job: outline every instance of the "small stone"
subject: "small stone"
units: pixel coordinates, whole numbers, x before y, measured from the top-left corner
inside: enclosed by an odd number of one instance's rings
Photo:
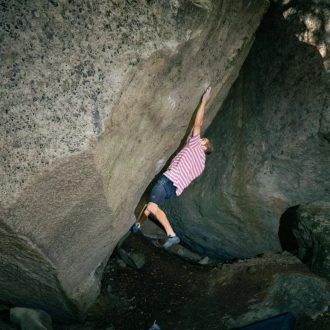
[[[129,253],[122,249],[118,249],[120,250],[118,251],[121,258],[125,263],[127,265],[131,267],[136,269],[140,269],[144,266],[145,262],[145,258],[144,255],[137,253]]]
[[[149,330],[161,330],[160,326],[156,323],[156,320],[150,329],[149,327]]]
[[[208,258],[210,257],[206,256],[205,257],[201,259],[198,263],[202,265],[206,265],[209,264],[210,259]]]
[[[184,247],[180,245],[176,245],[168,249],[168,251],[177,255],[187,260],[195,262],[200,262],[198,261],[202,258],[201,257],[199,254],[195,253]]]
[[[122,268],[126,268],[126,266],[125,262],[121,259],[117,259],[118,265]]]

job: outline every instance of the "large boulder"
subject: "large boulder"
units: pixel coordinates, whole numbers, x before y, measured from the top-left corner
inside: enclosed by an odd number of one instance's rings
[[[177,307],[181,329],[189,329],[193,319],[196,329],[237,329],[252,323],[270,318],[280,314],[289,312],[293,314],[297,321],[296,329],[327,329],[328,321],[327,317],[330,301],[330,293],[328,281],[310,273],[305,265],[297,258],[287,252],[281,254],[267,253],[260,257],[242,260],[234,263],[229,263],[216,267],[195,282],[191,281],[190,287],[194,297],[192,304],[182,304]],[[261,327],[258,329],[281,329],[281,326],[275,327]]]
[[[330,300],[330,293],[328,287],[328,282],[314,275],[306,273],[302,273],[293,271],[289,272],[282,272],[278,270],[276,274],[272,274],[270,280],[266,274],[265,275],[268,281],[266,282],[268,287],[261,293],[257,299],[253,298],[249,299],[248,311],[239,316],[231,317],[225,317],[225,329],[234,329],[252,323],[270,318],[280,314],[290,312],[303,324],[308,320],[314,320],[328,311]],[[282,267],[278,264],[278,268]],[[272,266],[268,264],[268,267]]]
[[[82,316],[99,293],[99,280],[106,260],[120,238],[132,224],[133,211],[146,186],[176,148],[186,129],[203,89],[210,84],[214,87],[214,98],[210,107],[209,120],[213,118],[224,99],[249,51],[254,39],[254,33],[268,5],[266,0],[247,2],[243,0],[233,2],[204,0],[138,1],[24,1],[12,0],[1,3],[0,22],[1,57],[0,138],[1,151],[0,162],[0,260],[0,299],[16,305],[44,309],[57,319],[66,320]]]
[[[278,234],[281,215],[290,207],[319,200],[330,200],[330,79],[323,65],[323,60],[316,48],[299,41],[296,35],[300,28],[290,21],[286,21],[282,14],[287,6],[273,6],[265,18],[258,31],[255,43],[224,105],[205,134],[215,141],[215,152],[207,160],[205,173],[183,193],[179,199],[174,199],[167,207],[168,215],[175,225],[175,229],[185,242],[200,253],[206,253],[220,259],[230,259],[255,256],[266,251],[281,251]]]
[[[314,202],[314,203],[302,205],[297,208],[296,215],[293,226],[293,232],[297,240],[298,246],[298,257],[310,266],[311,270],[318,274],[328,278],[330,280],[330,202]]]

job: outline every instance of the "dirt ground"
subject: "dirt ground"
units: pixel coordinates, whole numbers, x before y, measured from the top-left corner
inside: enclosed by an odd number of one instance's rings
[[[201,265],[195,262],[190,262],[180,257],[155,246],[140,234],[129,236],[121,247],[127,252],[142,253],[145,257],[145,265],[139,270],[126,266],[115,252],[109,260],[103,277],[101,294],[89,312],[84,323],[68,325],[53,323],[54,330],[149,330],[156,321],[161,330],[225,330],[232,329],[230,322],[251,311],[251,305],[263,301],[275,274],[291,273],[300,274],[311,274],[306,267],[290,254],[270,254],[247,260],[241,260],[231,263],[214,263],[210,265]],[[314,320],[307,318],[298,320],[295,330],[330,330],[330,313],[326,312]],[[18,326],[10,325],[9,309],[0,303],[0,330],[18,330]]]
[[[66,326],[55,325],[55,330],[90,330],[94,329],[113,330],[147,330],[156,322],[162,330],[194,330],[228,329],[225,322],[227,316],[233,317],[241,315],[247,312],[251,301],[258,301],[265,289],[269,284],[274,273],[281,272],[299,271],[303,273],[308,271],[304,265],[272,264],[266,266],[262,264],[247,268],[237,264],[207,265],[205,266],[190,262],[154,246],[141,235],[131,235],[124,243],[123,248],[127,251],[143,253],[146,260],[144,267],[139,270],[124,266],[115,253],[109,261],[104,276],[101,295],[89,314],[84,324],[73,326]],[[323,330],[330,329],[330,314],[325,314],[316,320],[301,320],[297,325],[296,329],[305,330]]]
[[[131,235],[129,239],[124,244],[123,248],[128,251],[138,252],[144,254],[146,258],[146,262],[144,266],[141,270],[136,270],[129,267],[124,267],[120,266],[116,257],[110,259],[104,278],[103,285],[103,295],[108,296],[107,288],[110,283],[113,295],[125,298],[123,305],[113,309],[113,314],[109,315],[108,321],[113,324],[115,330],[125,329],[126,330],[149,329],[155,320],[162,329],[181,329],[182,325],[182,319],[181,314],[184,306],[189,306],[196,301],[196,291],[203,292],[203,283],[210,270],[210,266],[203,266],[190,263],[177,256],[171,254],[163,250],[155,248],[151,243],[139,235]],[[90,314],[88,319],[99,319],[94,309]],[[125,302],[129,302],[129,306],[125,307]],[[102,327],[103,320],[98,324]]]

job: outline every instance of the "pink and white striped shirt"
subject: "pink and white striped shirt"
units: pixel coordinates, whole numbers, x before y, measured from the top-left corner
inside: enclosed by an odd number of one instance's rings
[[[205,162],[206,156],[201,146],[201,139],[199,134],[189,138],[187,143],[185,147],[175,156],[166,172],[163,174],[170,179],[177,188],[176,191],[176,195],[179,196],[186,187],[196,178],[201,175],[205,167]]]

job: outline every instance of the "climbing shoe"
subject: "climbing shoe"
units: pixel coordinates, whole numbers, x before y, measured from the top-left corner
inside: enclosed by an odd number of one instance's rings
[[[165,244],[164,242],[163,248],[168,249],[171,247],[180,243],[180,238],[177,236],[168,236],[168,239],[167,237]]]
[[[137,222],[131,227],[130,231],[133,233],[137,233],[139,232],[141,228],[141,224],[138,222]]]

